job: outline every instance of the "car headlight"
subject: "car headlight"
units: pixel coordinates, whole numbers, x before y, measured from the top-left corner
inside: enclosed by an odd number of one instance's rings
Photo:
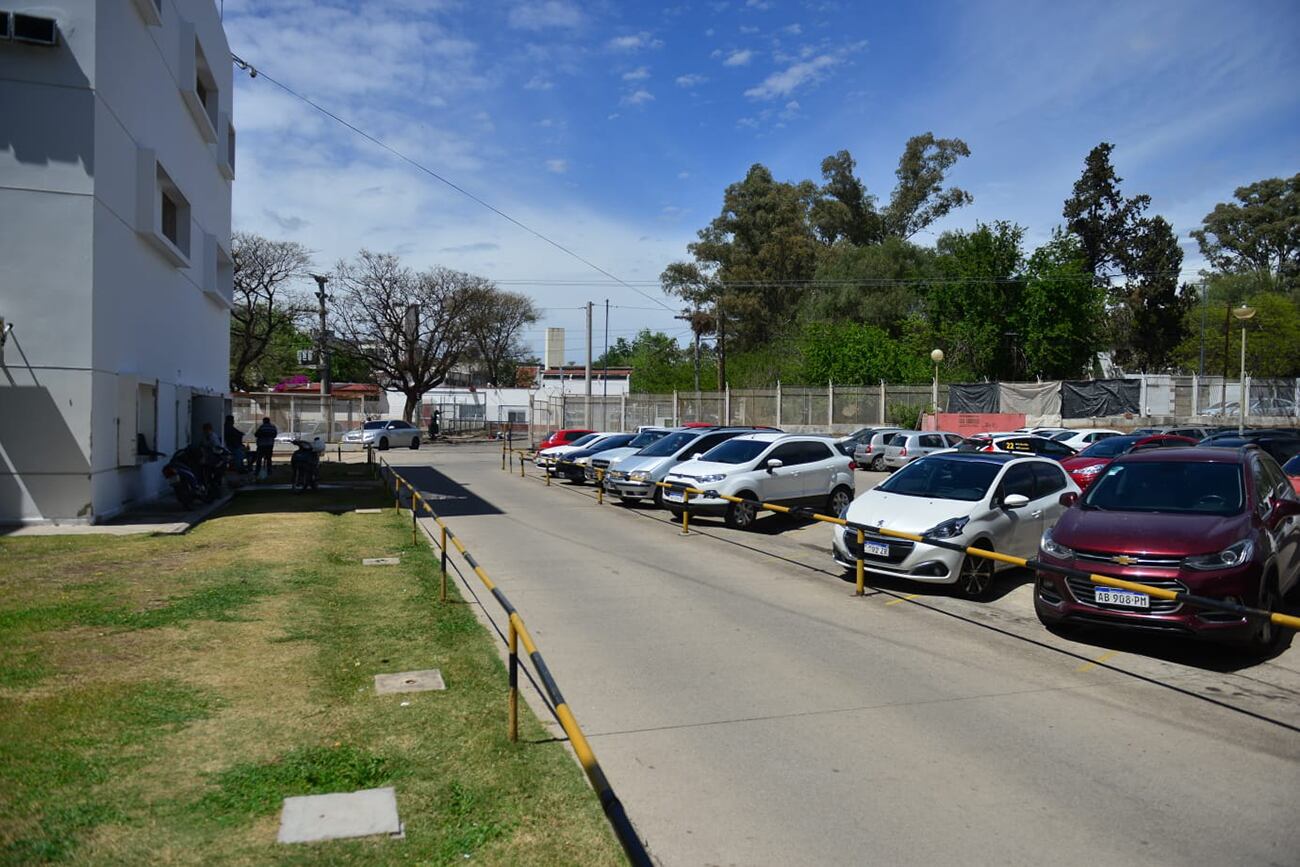
[[[1095,475],[1101,472],[1106,468],[1106,464],[1094,464],[1075,471],[1077,475],[1090,476]]]
[[[967,517],[961,517],[948,520],[939,524],[922,534],[923,536],[940,539],[945,539],[955,537],[961,534],[971,518]]]
[[[650,474],[646,471],[633,471],[627,476],[630,480],[639,482],[648,480]]]
[[[1207,571],[1238,567],[1248,562],[1253,554],[1253,543],[1249,540],[1242,540],[1214,554],[1188,556],[1183,559],[1183,565],[1191,569]]]
[[[589,462],[590,459],[587,457],[579,457],[572,462],[578,466],[586,466]]]
[[[1075,556],[1075,552],[1071,549],[1054,541],[1050,528],[1042,534],[1040,542],[1040,550],[1052,557],[1063,560],[1072,560]]]
[[[712,483],[722,481],[727,478],[725,474],[712,474],[701,477],[697,477],[697,481],[703,483]]]

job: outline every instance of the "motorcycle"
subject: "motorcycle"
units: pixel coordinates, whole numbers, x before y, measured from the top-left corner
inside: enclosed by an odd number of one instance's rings
[[[174,453],[162,471],[173,492],[184,508],[189,509],[193,507],[197,497],[206,495],[206,484],[202,481],[201,452],[193,447],[187,446]]]
[[[297,447],[290,460],[292,487],[294,491],[317,490],[319,481],[320,450],[323,450],[323,443],[318,436],[315,441],[300,439],[293,440],[293,444]]]

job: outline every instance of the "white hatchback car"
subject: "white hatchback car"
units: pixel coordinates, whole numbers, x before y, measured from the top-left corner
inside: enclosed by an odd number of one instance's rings
[[[553,473],[558,462],[567,454],[589,448],[603,439],[613,436],[616,432],[597,432],[584,435],[570,443],[551,447],[538,451],[534,459],[534,465],[548,473]]]
[[[1062,443],[1078,451],[1102,439],[1122,435],[1119,431],[1108,429],[1095,429],[1086,428],[1065,431],[1051,436],[1054,441]]]
[[[910,464],[871,490],[858,497],[842,515],[853,525],[930,536],[965,546],[982,548],[1029,559],[1036,555],[1042,531],[1053,526],[1067,507],[1060,502],[1062,493],[1079,493],[1079,488],[1055,460],[994,452],[952,452],[932,455]],[[995,568],[1006,568],[1004,564],[931,545],[895,538],[866,529],[862,550],[865,570],[928,583],[955,584],[958,591],[969,598],[983,598],[992,588]],[[856,526],[835,527],[831,538],[834,561],[846,568],[855,568],[858,550]]]
[[[681,491],[664,489],[663,504],[677,515],[684,507],[693,514],[722,514],[729,526],[739,529],[750,529],[758,514],[757,502],[769,502],[787,506],[808,506],[836,516],[852,501],[855,485],[851,462],[828,437],[774,433],[756,433],[733,438],[696,458],[678,465],[663,479],[667,483],[708,491],[705,495],[691,495],[688,502]],[[709,494],[722,494],[743,499],[745,503],[734,503]]]

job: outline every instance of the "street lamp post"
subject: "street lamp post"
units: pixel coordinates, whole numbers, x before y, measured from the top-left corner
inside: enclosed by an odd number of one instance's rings
[[[939,370],[939,365],[944,359],[944,352],[940,349],[934,349],[930,355],[931,359],[934,363],[934,376],[932,388],[932,402],[933,410],[936,416],[936,422],[937,424],[938,404]]]
[[[1239,372],[1240,382],[1239,425],[1239,434],[1244,434],[1248,405],[1248,399],[1245,368],[1246,358],[1246,333],[1247,321],[1255,315],[1256,310],[1243,303],[1240,307],[1233,309],[1232,313],[1241,323],[1242,327],[1241,338],[1241,363]]]

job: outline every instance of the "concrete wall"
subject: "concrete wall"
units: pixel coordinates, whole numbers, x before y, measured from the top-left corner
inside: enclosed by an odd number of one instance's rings
[[[197,427],[193,412],[220,424],[228,374],[229,268],[231,170],[222,170],[233,86],[228,47],[213,0],[164,0],[156,23],[133,1],[60,0],[33,11],[58,18],[60,43],[52,48],[0,41],[0,117],[23,118],[23,123],[0,123],[0,315],[15,326],[0,370],[0,522],[102,519],[165,491],[161,460],[144,460],[134,454],[138,419],[144,419],[148,446],[167,453],[189,441]],[[161,166],[189,205],[188,251],[170,249],[149,226],[157,224],[157,166]],[[215,86],[217,123],[205,128],[193,109],[196,53],[206,56]]]

